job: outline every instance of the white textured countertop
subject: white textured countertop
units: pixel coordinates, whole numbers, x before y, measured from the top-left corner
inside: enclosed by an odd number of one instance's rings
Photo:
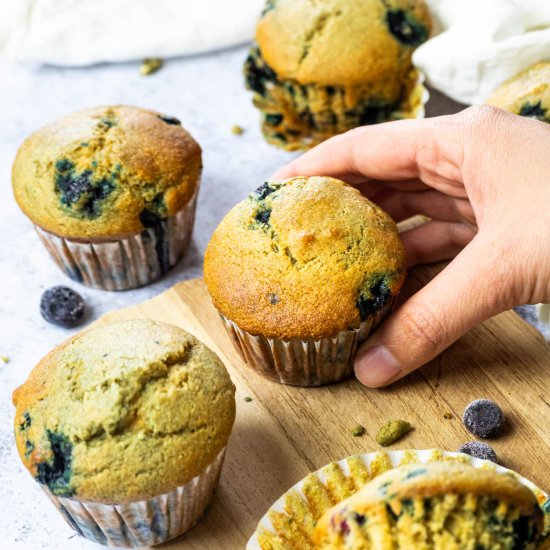
[[[200,276],[204,249],[214,228],[231,206],[257,187],[279,166],[293,157],[268,145],[261,138],[257,113],[251,104],[251,96],[243,87],[241,67],[246,54],[245,47],[215,54],[167,62],[161,71],[148,77],[139,76],[139,63],[81,69],[34,68],[9,65],[0,61],[0,355],[9,357],[9,363],[0,362],[0,492],[0,548],[65,549],[100,548],[74,534],[22,466],[16,454],[12,431],[13,412],[11,394],[43,355],[73,332],[47,324],[39,314],[39,299],[45,288],[61,284],[73,287],[82,294],[88,307],[87,323],[106,312],[141,302],[161,292],[180,280]],[[11,165],[18,147],[26,135],[53,119],[82,108],[96,105],[121,103],[137,105],[161,111],[178,117],[203,147],[204,169],[193,242],[185,259],[161,281],[143,289],[116,293],[88,289],[66,278],[51,260],[35,234],[29,221],[21,214],[12,197],[10,181]],[[441,96],[431,102],[429,113],[436,114],[455,111],[459,107]],[[235,123],[246,129],[242,136],[232,135],[231,128]]]

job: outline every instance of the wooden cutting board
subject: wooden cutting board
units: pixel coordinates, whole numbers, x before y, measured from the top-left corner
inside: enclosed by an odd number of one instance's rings
[[[505,466],[514,469],[546,490],[550,490],[550,349],[539,334],[512,312],[506,312],[475,328],[425,367],[389,388],[378,390],[365,388],[355,380],[319,388],[303,388],[279,385],[258,375],[243,364],[233,347],[211,302],[202,279],[181,283],[146,303],[108,314],[96,323],[103,324],[125,319],[149,318],[175,324],[189,331],[215,351],[224,361],[237,388],[237,417],[230,441],[219,488],[214,501],[201,522],[188,533],[161,548],[214,550],[242,549],[264,513],[279,496],[309,472],[348,455],[380,450],[374,439],[378,428],[390,419],[401,418],[412,422],[414,430],[391,448],[441,449],[456,450],[461,443],[474,439],[461,424],[461,415],[467,403],[477,398],[491,398],[502,407],[509,422],[505,435],[490,442]],[[438,267],[412,270],[407,281],[404,295],[412,293],[437,272]],[[358,423],[366,427],[366,435],[354,438],[350,432]],[[244,396],[252,397],[252,402],[244,402]],[[452,419],[443,418],[450,411]]]

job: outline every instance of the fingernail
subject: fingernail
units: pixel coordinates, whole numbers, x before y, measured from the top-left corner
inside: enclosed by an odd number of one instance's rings
[[[360,382],[369,387],[379,387],[385,385],[400,374],[402,370],[398,361],[386,347],[381,345],[375,345],[359,352],[355,360],[355,373]]]

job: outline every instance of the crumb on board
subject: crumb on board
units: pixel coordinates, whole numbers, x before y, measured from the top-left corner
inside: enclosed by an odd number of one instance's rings
[[[141,75],[146,76],[153,74],[161,69],[164,63],[161,58],[147,58],[142,61],[139,71]]]
[[[232,134],[237,135],[241,135],[244,133],[244,129],[240,126],[236,124],[234,124],[231,128],[231,130]]]
[[[364,426],[360,425],[356,425],[352,430],[352,432],[351,432],[354,437],[359,437],[365,434],[366,432],[366,430]]]
[[[446,419],[451,419],[453,418],[453,414],[451,412],[447,411],[445,413],[444,411],[443,417]]]
[[[253,398],[249,396],[245,396],[244,399],[245,402],[249,402],[253,401]]]
[[[9,356],[4,355],[0,355],[0,361],[4,363],[4,364],[8,364],[10,361],[10,360]]]
[[[377,443],[383,446],[388,446],[399,440],[399,439],[413,429],[410,423],[399,419],[391,420],[384,425],[378,432],[376,439]]]

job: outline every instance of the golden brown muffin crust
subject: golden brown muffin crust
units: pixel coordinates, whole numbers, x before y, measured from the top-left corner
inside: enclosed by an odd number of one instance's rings
[[[78,239],[103,239],[116,238],[143,230],[149,216],[162,219],[180,211],[196,193],[201,170],[201,149],[194,139],[183,129],[177,119],[144,109],[127,106],[114,106],[87,109],[62,118],[40,129],[26,139],[19,150],[13,166],[12,177],[15,198],[24,213],[35,223],[47,231],[63,237]]]
[[[516,114],[533,118],[550,123],[550,61],[546,61],[535,64],[507,80],[492,94],[487,103]]]
[[[206,468],[226,445],[235,417],[234,387],[224,366],[215,354],[191,335],[177,327],[147,320],[131,320],[82,332],[51,351],[31,372],[27,381],[14,392],[16,445],[23,463],[34,477],[60,496],[75,496],[80,499],[103,502],[131,501],[159,495],[187,482]]]
[[[399,291],[405,276],[404,250],[394,223],[388,215],[350,186],[335,179],[323,177],[298,177],[282,182],[269,182],[232,209],[222,221],[214,233],[205,253],[204,275],[207,286],[216,308],[246,332],[277,338],[318,338],[335,335],[341,331],[359,327],[361,313],[358,303],[361,296],[366,310],[381,306]]]
[[[256,38],[262,54],[268,65],[282,78],[295,80],[302,84],[354,86],[385,83],[389,86],[394,83],[397,91],[401,85],[400,81],[410,69],[410,59],[413,48],[428,38],[431,28],[431,20],[428,9],[423,0],[363,0],[359,2],[347,0],[328,0],[321,2],[310,0],[277,0],[259,21],[256,30]],[[389,17],[392,17],[392,26],[401,35],[401,41],[389,31]],[[405,35],[401,34],[404,22],[408,23]],[[395,94],[384,94],[394,100]]]

